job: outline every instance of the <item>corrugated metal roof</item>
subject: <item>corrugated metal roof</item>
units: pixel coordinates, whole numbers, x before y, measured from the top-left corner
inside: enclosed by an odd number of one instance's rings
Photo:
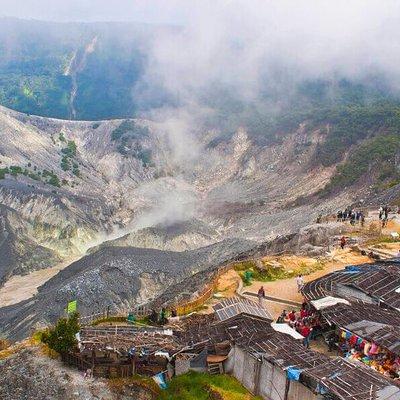
[[[220,321],[224,321],[239,315],[244,314],[266,319],[272,321],[273,318],[267,309],[263,308],[259,304],[248,299],[241,298],[237,297],[232,297],[234,298],[227,299],[220,303],[214,306],[215,313]]]

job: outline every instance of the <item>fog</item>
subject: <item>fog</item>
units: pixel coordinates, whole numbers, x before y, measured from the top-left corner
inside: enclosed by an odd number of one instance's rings
[[[146,84],[161,86],[182,102],[192,104],[202,90],[216,84],[224,85],[246,100],[257,98],[262,90],[290,90],[297,82],[307,79],[325,79],[344,78],[362,80],[382,73],[397,90],[400,86],[400,39],[400,3],[393,1],[334,1],[240,1],[211,1],[191,2],[198,5],[187,16],[184,29],[159,36],[152,45],[146,79]]]
[[[146,45],[146,62],[143,75],[132,91],[133,98],[147,102],[162,91],[171,102],[156,109],[146,110],[144,116],[159,124],[159,129],[164,132],[171,149],[172,159],[182,173],[193,168],[202,158],[203,148],[196,136],[196,129],[204,118],[213,114],[212,98],[224,102],[226,94],[246,103],[275,110],[295,91],[298,84],[305,81],[326,80],[333,83],[343,78],[367,84],[376,77],[396,94],[400,88],[400,2],[391,0],[382,1],[368,0],[307,1],[269,0],[158,0],[139,1],[117,0],[112,2],[104,0],[88,1],[25,0],[17,2],[0,0],[0,12],[4,15],[60,21],[131,21],[158,24],[180,25],[178,29],[155,30],[155,34]],[[150,186],[141,189],[150,204],[158,203],[138,223],[138,228],[150,223],[173,222],[175,214],[178,220],[195,217],[196,201],[193,195],[175,188],[174,195],[162,194],[162,188]],[[275,99],[269,104],[265,98]],[[230,193],[233,202],[234,195]]]

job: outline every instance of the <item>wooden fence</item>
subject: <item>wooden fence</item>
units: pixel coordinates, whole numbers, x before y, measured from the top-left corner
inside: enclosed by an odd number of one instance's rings
[[[90,369],[92,374],[94,377],[111,378],[127,378],[133,376],[135,372],[135,366],[133,362],[128,363],[124,362],[105,362],[101,360],[95,358],[89,361],[89,360],[84,359],[81,355],[73,353],[63,353],[61,356],[62,361],[66,364],[70,366],[78,368],[78,370],[82,371],[86,371]]]
[[[232,268],[231,264],[221,267],[215,275],[211,283],[205,286],[195,299],[176,306],[176,310],[178,315],[185,315],[195,310],[204,304],[208,300],[212,297],[217,288],[219,278],[227,271]]]

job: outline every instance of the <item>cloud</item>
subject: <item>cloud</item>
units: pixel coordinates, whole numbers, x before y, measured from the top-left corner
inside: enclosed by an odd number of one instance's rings
[[[257,98],[262,91],[278,89],[281,85],[285,90],[303,79],[331,79],[336,76],[351,79],[364,79],[377,74],[385,74],[396,89],[400,89],[400,39],[400,3],[392,0],[383,2],[370,0],[344,1],[278,1],[262,0],[205,1],[185,1],[193,6],[187,14],[184,28],[164,33],[152,43],[145,79],[147,87],[162,87],[168,94],[181,103],[192,103],[211,88],[218,86],[229,88],[244,100]]]

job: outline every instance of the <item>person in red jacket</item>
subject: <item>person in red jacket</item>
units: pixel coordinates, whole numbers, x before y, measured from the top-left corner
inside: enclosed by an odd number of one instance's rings
[[[304,346],[307,348],[309,348],[310,342],[310,335],[312,331],[312,329],[310,326],[306,325],[304,325],[301,329],[300,334],[304,337],[303,342]]]

